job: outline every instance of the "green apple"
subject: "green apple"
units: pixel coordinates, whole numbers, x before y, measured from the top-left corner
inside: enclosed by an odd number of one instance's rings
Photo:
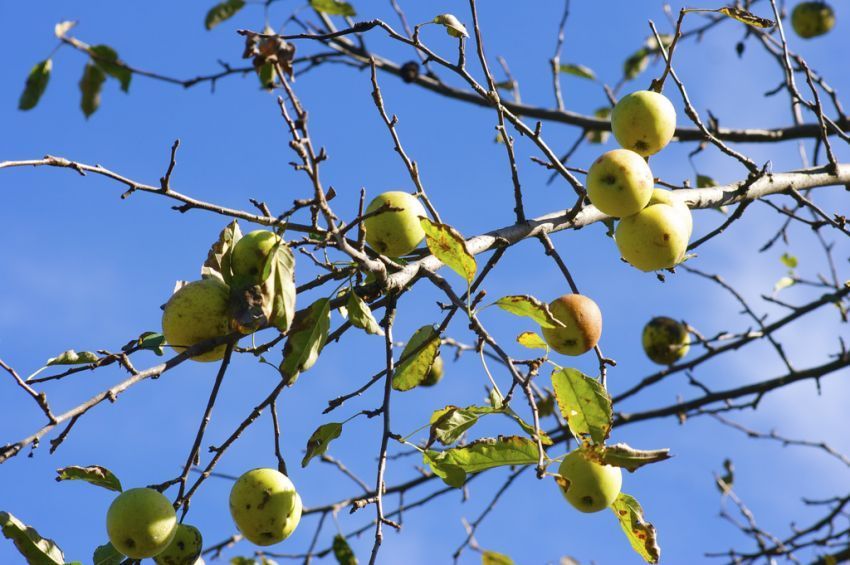
[[[682,261],[686,252],[692,226],[690,211],[684,204],[679,205],[674,202],[667,203],[663,200],[669,196],[657,188],[654,192],[655,203],[651,200],[649,205],[637,214],[621,219],[615,231],[615,240],[622,257],[633,266],[645,272],[671,268]]]
[[[686,227],[688,239],[691,237],[693,228],[692,214],[688,206],[681,200],[675,197],[672,191],[657,188],[653,190],[652,195],[647,205],[662,204],[666,204],[674,207],[680,214],[680,218]]]
[[[233,275],[232,286],[239,288],[244,288],[248,286],[261,284],[263,280],[263,272],[269,256],[280,241],[280,237],[273,232],[265,230],[255,230],[245,235],[238,240],[231,253],[231,270]]]
[[[835,15],[833,9],[827,3],[819,1],[808,1],[797,4],[792,12],[791,21],[794,31],[802,38],[806,39],[826,34],[832,29],[835,23]]]
[[[371,213],[386,205],[400,210],[383,212],[367,218],[363,223],[366,230],[366,241],[375,251],[390,257],[397,257],[408,254],[419,245],[425,236],[419,220],[420,216],[426,217],[426,211],[417,198],[405,192],[397,191],[389,191],[381,194],[371,201],[365,213]]]
[[[442,357],[438,354],[435,358],[433,363],[425,379],[420,384],[428,387],[436,385],[443,377],[444,373],[444,363]]]
[[[244,473],[233,485],[229,500],[230,511],[236,525],[245,538],[258,546],[266,546],[278,543],[290,536],[300,521],[302,510],[302,501],[293,484],[287,476],[272,468],[259,468]]]
[[[642,338],[643,349],[648,357],[654,362],[661,365],[672,365],[688,353],[690,341],[687,326],[668,317],[654,317],[643,329]]]
[[[198,529],[191,525],[178,524],[174,538],[165,550],[154,557],[154,560],[157,565],[195,565],[203,549],[201,532]]]
[[[177,530],[177,518],[171,502],[163,495],[155,490],[147,488],[135,488],[123,492],[112,502],[107,513],[106,523],[109,540],[117,551],[132,559],[141,559],[155,556],[166,549],[174,537]]]
[[[595,207],[607,215],[619,218],[637,213],[647,205],[652,194],[654,183],[653,175],[645,159],[633,151],[625,149],[617,149],[605,153],[595,160],[588,171],[586,183],[588,196]]]
[[[561,354],[575,356],[580,355],[590,350],[598,343],[602,329],[602,319],[601,312],[598,306],[592,299],[580,294],[567,294],[552,301],[549,305],[549,310],[555,318],[565,325],[560,328],[541,328],[545,340],[551,348]]]
[[[634,92],[620,99],[613,109],[611,118],[612,130],[618,142],[623,148],[632,150],[644,157],[655,154],[665,147],[673,137],[676,126],[676,112],[671,102],[663,95],[655,92],[643,90]]]
[[[163,333],[166,340],[177,352],[181,352],[191,346],[209,339],[228,335],[230,328],[230,322],[228,314],[229,287],[215,277],[189,283],[175,292],[165,306],[162,321]],[[191,357],[196,361],[210,362],[222,359],[227,346],[223,344],[207,352]]]
[[[602,465],[590,460],[578,449],[566,455],[559,468],[559,473],[567,483],[562,489],[563,495],[569,503],[581,512],[590,513],[601,511],[610,506],[616,499],[620,492],[622,484],[622,473],[620,468],[607,465]]]

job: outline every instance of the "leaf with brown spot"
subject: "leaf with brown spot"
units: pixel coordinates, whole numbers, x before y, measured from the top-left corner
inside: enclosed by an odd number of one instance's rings
[[[210,248],[207,258],[202,266],[201,273],[202,278],[218,278],[227,284],[230,284],[232,278],[231,267],[231,259],[232,249],[242,236],[241,230],[236,219],[225,227],[220,233],[218,239]]]
[[[330,312],[329,301],[326,297],[318,300],[305,309],[295,313],[288,338],[283,350],[284,359],[279,367],[280,373],[287,382],[287,385],[292,385],[300,373],[312,367],[318,359],[320,353],[327,339],[330,323]]]
[[[315,457],[320,456],[326,452],[332,440],[338,438],[341,434],[343,427],[341,423],[333,422],[319,426],[313,433],[308,440],[305,455],[302,460],[301,464],[302,468],[306,467],[310,460]]]
[[[354,291],[348,291],[345,310],[348,318],[352,325],[365,331],[370,334],[383,336],[385,332],[374,317],[368,304]]]
[[[9,513],[4,511],[0,511],[0,529],[5,537],[13,542],[17,549],[29,565],[63,565],[65,561],[63,552],[53,540],[43,537],[33,528],[25,524]]]
[[[656,531],[654,526],[645,520],[643,509],[633,497],[621,492],[612,504],[611,508],[617,518],[633,549],[649,564],[658,564],[660,557],[661,549],[658,544]]]
[[[447,450],[442,453],[442,461],[456,466],[462,469],[467,473],[475,473],[499,466],[532,465],[537,463],[539,455],[536,442],[528,438],[516,436],[500,436],[496,438],[484,438],[463,446]],[[544,461],[546,456],[544,452]]]
[[[524,316],[530,318],[543,327],[548,328],[558,328],[565,327],[563,323],[556,319],[551,313],[547,305],[530,295],[510,295],[501,298],[494,303],[504,310],[518,316]]]
[[[100,487],[117,492],[122,492],[122,486],[119,479],[108,469],[99,465],[87,466],[89,467],[71,466],[58,469],[56,480],[58,482],[68,480],[81,480]]]
[[[669,449],[647,450],[638,450],[624,443],[619,443],[609,446],[605,446],[598,457],[600,463],[627,469],[629,472],[633,472],[642,466],[663,461],[671,457]]]
[[[731,7],[723,7],[716,11],[749,26],[766,29],[775,26],[775,22],[772,20],[756,16],[750,12],[739,8]]]
[[[548,351],[549,347],[545,340],[535,332],[527,331],[519,335],[516,339],[519,344],[530,349],[543,349]]]
[[[398,364],[393,375],[392,384],[393,389],[400,391],[407,391],[419,385],[425,379],[439,352],[440,341],[439,335],[433,326],[427,325],[418,329],[410,339],[404,348],[401,355],[402,361]]]
[[[551,380],[558,406],[571,431],[576,438],[584,444],[603,445],[610,433],[612,425],[612,406],[611,399],[599,381],[588,376],[575,369],[569,368],[563,368],[552,373]]]
[[[424,217],[420,217],[420,223],[426,235],[426,243],[432,254],[462,277],[469,283],[471,283],[477,271],[477,266],[474,256],[469,252],[464,237],[449,225],[434,222]]]

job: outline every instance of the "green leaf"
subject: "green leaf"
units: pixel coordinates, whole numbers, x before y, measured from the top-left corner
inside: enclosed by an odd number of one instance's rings
[[[482,552],[481,557],[481,565],[514,565],[514,561],[506,555],[492,551],[487,550]]]
[[[631,472],[645,465],[662,461],[670,458],[669,449],[649,450],[641,450],[635,449],[624,443],[618,443],[613,445],[605,447],[601,454],[599,462],[608,465],[624,468]]]
[[[358,561],[353,551],[344,536],[338,534],[333,538],[332,549],[335,557],[339,565],[358,565]]]
[[[47,86],[52,69],[52,59],[47,59],[36,64],[31,70],[27,77],[24,90],[19,100],[19,104],[18,108],[21,110],[30,110],[36,106]]]
[[[331,441],[339,437],[342,431],[342,424],[333,422],[319,426],[310,437],[307,443],[306,452],[301,464],[302,468],[307,466],[310,460],[315,457],[320,456],[326,452]]]
[[[606,143],[610,136],[611,131],[603,130],[591,130],[586,133],[586,138],[588,142],[596,144],[602,144]],[[594,116],[601,119],[608,119],[612,111],[610,107],[606,106],[597,109],[594,113]]]
[[[349,320],[356,327],[362,329],[370,334],[384,336],[384,331],[374,317],[367,303],[353,291],[347,292],[346,309]]]
[[[33,528],[26,525],[8,512],[0,511],[0,527],[4,536],[12,541],[20,553],[26,560],[29,565],[63,565],[65,561],[63,552],[54,541],[43,537]]]
[[[534,297],[529,295],[509,295],[501,298],[495,302],[497,306],[515,315],[529,317],[543,327],[548,328],[555,328],[564,327],[564,324],[555,318],[549,310],[548,305],[544,304]]]
[[[782,253],[784,254],[780,257],[780,261],[788,268],[793,270],[797,268],[798,264],[798,259],[794,256],[787,253]]]
[[[93,565],[119,565],[126,557],[115,549],[110,541],[105,544],[97,547],[93,555]]]
[[[645,520],[643,510],[639,503],[632,497],[624,493],[620,493],[617,498],[611,506],[612,510],[616,516],[633,549],[648,563],[655,564],[659,562],[661,550],[658,544],[655,527]]]
[[[128,92],[132,77],[132,72],[122,64],[116,51],[107,45],[97,45],[89,49],[93,61],[103,72],[119,81],[122,91]]]
[[[81,480],[100,487],[117,492],[122,492],[122,486],[118,478],[109,470],[101,466],[94,465],[89,467],[71,466],[58,469],[57,474],[56,481],[75,480]]]
[[[201,273],[202,278],[217,278],[221,280],[226,284],[230,284],[232,279],[231,264],[231,256],[233,248],[242,236],[241,230],[236,220],[232,220],[220,233],[218,239],[210,248],[207,258],[202,266]]]
[[[336,15],[352,17],[356,17],[356,12],[353,6],[347,2],[336,0],[310,0],[311,7],[317,11],[330,15]]]
[[[444,26],[447,32],[450,36],[458,38],[465,37],[470,37],[464,25],[459,21],[457,17],[448,13],[439,15],[434,18],[433,22]]]
[[[623,69],[624,77],[628,80],[634,79],[646,69],[649,63],[649,51],[645,48],[641,48],[627,58],[623,64]]]
[[[612,409],[611,400],[607,393],[599,382],[575,369],[566,368],[553,372],[551,378],[556,399],[561,413],[567,421],[571,431],[578,440],[586,444],[603,445],[610,433],[612,425]]]
[[[225,0],[209,10],[206,16],[204,25],[207,30],[209,30],[232,17],[245,6],[245,0]]]
[[[775,26],[775,22],[769,19],[759,17],[743,9],[732,7],[722,7],[716,11],[734,19],[749,26],[760,28],[770,28]]]
[[[470,283],[474,278],[477,268],[475,259],[466,246],[466,242],[462,235],[449,225],[434,222],[424,217],[420,217],[420,223],[426,235],[426,243],[432,254]]]
[[[423,460],[429,467],[434,474],[442,479],[446,484],[455,488],[461,488],[466,480],[466,472],[460,467],[449,462],[444,461],[443,453],[431,450],[425,450],[423,453]]]
[[[95,352],[85,351],[78,353],[74,349],[70,349],[53,358],[48,359],[46,366],[61,365],[72,365],[92,363],[96,362],[100,359]]]
[[[292,385],[300,373],[307,370],[315,364],[327,339],[330,323],[330,312],[329,301],[326,297],[318,300],[305,309],[296,312],[293,321],[288,338],[283,350],[284,358],[279,368],[281,374],[286,381],[288,385]]]
[[[696,179],[696,183],[698,188],[702,188],[718,186],[717,182],[713,178],[709,176],[697,174]]]
[[[272,294],[272,315],[271,322],[283,333],[291,327],[295,313],[296,298],[295,271],[295,258],[289,246],[281,239],[270,259],[271,277],[273,283]]]
[[[545,340],[535,332],[527,331],[519,335],[516,339],[519,344],[530,349],[543,349],[548,351],[549,347]]]
[[[453,448],[442,452],[440,459],[441,463],[454,465],[460,468],[466,473],[475,473],[496,467],[503,466],[529,465],[536,464],[539,456],[536,442],[528,438],[516,436],[500,436],[496,438],[484,438],[464,446]]]
[[[81,108],[86,118],[90,117],[98,108],[100,104],[100,98],[102,86],[105,81],[106,76],[102,70],[96,65],[92,63],[87,63],[80,81],[79,86],[81,93]]]
[[[274,89],[275,79],[274,63],[268,62],[263,64],[257,69],[256,69],[262,88],[266,90],[270,90]]]
[[[561,64],[558,70],[562,73],[568,74],[582,78],[593,80],[596,80],[596,75],[593,70],[583,65],[577,64]]]
[[[420,384],[426,377],[439,351],[440,341],[439,335],[433,326],[427,325],[417,329],[404,348],[400,359],[404,359],[397,366],[393,376],[392,386],[395,390],[402,391],[410,390]]]
[[[446,446],[458,441],[463,434],[465,432],[476,424],[479,418],[479,414],[471,410],[460,408],[456,406],[446,406],[448,407],[435,411],[432,415],[430,421],[431,423],[430,434],[427,446],[429,446],[436,441]],[[495,411],[492,407],[487,409]]]
[[[509,407],[504,407],[503,410],[505,414],[517,422],[522,429],[531,437],[534,438],[539,435],[542,445],[546,446],[550,446],[554,443],[549,436],[542,430],[535,430],[534,426],[526,422],[515,412]]]

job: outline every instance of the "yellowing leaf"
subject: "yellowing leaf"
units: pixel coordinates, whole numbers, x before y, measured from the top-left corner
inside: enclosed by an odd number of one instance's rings
[[[497,306],[515,315],[529,317],[543,327],[548,328],[553,328],[564,327],[564,324],[555,318],[549,310],[548,305],[544,304],[534,297],[529,295],[509,295],[501,298],[495,302]]]
[[[795,280],[790,277],[786,276],[781,278],[776,282],[774,286],[773,293],[776,294],[781,290],[788,287],[795,285]]]
[[[424,217],[420,217],[420,223],[426,235],[426,243],[432,254],[471,284],[477,270],[477,265],[474,257],[469,251],[462,235],[449,225],[434,222]]]
[[[643,510],[639,503],[632,497],[624,493],[620,493],[617,498],[610,507],[616,516],[633,549],[648,563],[655,564],[659,562],[661,550],[658,544],[656,532],[653,525],[645,520]]]
[[[467,474],[463,469],[456,465],[443,461],[443,453],[426,449],[423,453],[423,461],[431,470],[434,474],[442,479],[446,484],[455,488],[461,488],[465,482]]]
[[[459,38],[462,37],[470,37],[464,25],[460,22],[456,16],[447,13],[447,14],[438,15],[434,18],[433,22],[444,26],[450,36]]]
[[[568,74],[582,78],[593,80],[597,79],[596,78],[595,72],[591,69],[583,65],[577,64],[561,64],[558,70],[562,73]]]
[[[497,552],[487,550],[482,552],[481,565],[514,565],[515,562],[508,556]]]
[[[558,405],[562,415],[566,420],[573,435],[580,441],[586,444],[603,445],[610,433],[612,425],[612,409],[611,400],[607,393],[599,382],[575,369],[565,368],[552,373],[552,385]]]
[[[91,484],[110,490],[118,492],[122,492],[122,486],[118,478],[108,469],[101,466],[94,465],[86,467],[71,466],[58,469],[56,481],[75,480],[82,480]]]
[[[346,2],[335,0],[310,0],[311,7],[320,12],[330,15],[338,15],[352,17],[356,16],[356,12],[352,5]]]
[[[516,436],[501,436],[497,438],[489,438],[481,439],[467,445],[447,450],[442,453],[441,462],[457,466],[467,473],[475,473],[495,467],[537,464],[539,455],[537,445],[532,439]]]
[[[212,245],[207,257],[202,266],[201,273],[202,278],[218,278],[227,284],[230,284],[232,277],[230,262],[232,249],[242,236],[241,229],[235,219],[220,232],[218,240]]]
[[[662,461],[670,458],[669,449],[649,450],[637,450],[624,443],[618,443],[613,445],[604,447],[599,457],[601,463],[624,468],[631,472],[645,465]]]
[[[206,15],[204,24],[206,29],[210,30],[219,24],[234,16],[240,10],[245,6],[245,0],[226,0],[212,7]]]
[[[354,292],[350,290],[347,293],[346,307],[345,308],[347,317],[354,326],[363,330],[370,334],[379,335],[385,335],[383,330],[373,315],[371,310],[366,302]]]
[[[392,386],[395,390],[402,391],[410,390],[420,384],[426,377],[439,351],[440,340],[439,335],[431,324],[417,329],[404,348],[399,362],[393,375]]]
[[[100,359],[94,352],[86,351],[78,353],[74,350],[70,349],[53,358],[48,359],[46,366],[61,365],[72,365],[92,363],[96,362]]]
[[[780,261],[788,268],[793,270],[797,268],[798,264],[798,259],[794,256],[787,253],[782,253],[784,254],[780,257]]]
[[[5,537],[13,542],[17,549],[30,565],[61,565],[65,564],[63,552],[54,541],[43,537],[33,528],[26,525],[8,512],[0,511],[0,529]]]
[[[518,343],[529,349],[543,349],[548,351],[549,347],[545,340],[535,332],[527,331],[519,335],[516,339]]]
[[[769,19],[759,17],[745,10],[733,7],[722,7],[716,11],[734,19],[749,26],[760,28],[770,28],[774,26],[775,22]]]

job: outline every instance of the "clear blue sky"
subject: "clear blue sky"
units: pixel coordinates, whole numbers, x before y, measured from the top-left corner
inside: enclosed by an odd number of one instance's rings
[[[212,94],[206,85],[188,90],[135,76],[128,96],[112,80],[105,85],[101,109],[87,121],[79,110],[78,82],[85,58],[67,47],[56,52],[50,86],[36,110],[19,112],[16,103],[29,68],[54,50],[53,24],[65,19],[80,20],[73,34],[90,44],[107,43],[132,65],[183,78],[217,70],[217,58],[241,66],[242,41],[235,28],[263,28],[262,9],[254,4],[212,32],[203,30],[203,17],[212,2],[53,2],[0,2],[0,161],[58,155],[108,168],[152,185],[164,173],[172,140],[181,138],[174,188],[204,200],[249,210],[248,197],[264,200],[277,212],[310,192],[306,177],[291,172],[288,139],[273,96],[260,90],[255,76],[226,78]],[[160,330],[160,310],[176,280],[193,280],[226,219],[197,210],[181,216],[162,198],[141,194],[120,201],[120,185],[59,170],[30,169],[0,172],[0,222],[6,235],[0,256],[0,357],[26,375],[63,350],[117,349],[143,331]],[[69,560],[90,561],[93,549],[106,541],[104,516],[113,494],[83,483],[54,483],[56,467],[101,464],[114,471],[127,487],[160,482],[177,475],[189,450],[215,374],[215,364],[185,364],[156,381],[145,382],[83,417],[54,456],[46,440],[30,459],[23,454],[0,466],[0,506],[58,542]],[[749,543],[717,515],[722,503],[711,476],[729,456],[737,467],[736,488],[765,529],[784,534],[791,520],[803,525],[813,515],[799,500],[844,494],[849,470],[821,453],[750,441],[706,418],[679,424],[668,419],[616,430],[613,439],[644,448],[671,447],[674,459],[625,477],[624,491],[638,497],[658,531],[666,563],[702,563],[703,553]],[[380,76],[387,109],[400,117],[399,133],[409,154],[420,163],[424,185],[445,220],[468,236],[512,223],[512,188],[503,146],[493,143],[495,114]],[[608,379],[615,394],[655,370],[640,349],[640,329],[655,314],[684,319],[708,335],[752,326],[728,293],[683,271],[662,283],[623,264],[600,224],[580,231],[555,234],[554,240],[585,293],[599,302],[605,321],[601,346],[618,364]],[[328,65],[297,79],[296,88],[310,112],[314,143],[328,148],[322,178],[338,192],[334,208],[346,219],[354,216],[360,186],[372,193],[412,186],[371,101],[368,72]],[[538,481],[526,471],[476,535],[481,547],[509,554],[520,564],[556,562],[563,555],[603,564],[639,563],[610,512],[581,516],[564,502],[551,481]],[[280,397],[283,445],[293,481],[310,507],[357,493],[357,487],[335,469],[315,461],[305,470],[298,466],[306,440],[317,426],[380,405],[378,388],[327,416],[320,415],[328,399],[353,389],[381,368],[383,340],[350,331],[343,343],[327,346],[318,364]],[[698,43],[689,40],[677,52],[678,69],[698,110],[710,109],[725,126],[782,126],[791,122],[785,97],[762,97],[782,80],[779,68],[751,41],[740,60],[733,50],[745,28],[729,20]],[[763,254],[756,252],[781,221],[765,205],[754,205],[726,235],[701,248],[695,267],[724,275],[764,314],[781,312],[760,299],[786,271],[778,257],[787,250],[800,258],[800,274],[811,277],[825,269],[824,257],[810,231],[792,229],[790,250],[780,244]],[[506,57],[528,103],[553,106],[548,61],[554,46],[560,2],[480,2],[487,53]],[[609,85],[620,79],[622,62],[649,34],[648,17],[670,32],[659,2],[574,2],[562,61],[588,65]],[[460,518],[475,519],[509,471],[497,469],[471,484],[469,502],[455,492],[405,514],[402,534],[387,532],[381,563],[444,563],[466,535]],[[846,373],[825,378],[820,398],[809,382],[766,397],[759,411],[737,417],[749,426],[827,442],[847,452],[846,406],[850,390]],[[394,432],[407,434],[427,422],[430,412],[447,404],[480,403],[486,378],[474,356],[447,365],[441,385],[394,396]],[[221,442],[278,381],[278,373],[249,359],[236,359],[225,382],[203,446]],[[487,281],[488,297],[526,293],[548,300],[569,290],[536,241],[517,244]],[[798,368],[824,363],[846,331],[834,309],[824,309],[779,334]],[[783,366],[769,346],[756,344],[701,367],[696,376],[716,389],[782,375]],[[534,148],[521,139],[517,148],[528,213],[533,217],[572,205],[572,192],[565,183],[546,184],[548,173],[530,161]],[[372,485],[381,422],[360,419],[350,422],[329,451]],[[790,41],[841,92],[850,92],[850,77],[837,54],[849,52],[850,24],[841,13],[833,33],[814,42]],[[212,478],[194,499],[188,518],[212,544],[234,533],[226,502],[230,483]],[[0,443],[19,440],[43,424],[42,415],[6,375],[0,375]],[[236,475],[256,466],[274,466],[270,417],[266,413],[222,460],[217,470]],[[45,387],[55,410],[65,410],[126,377],[119,369],[106,369]],[[401,301],[396,333],[400,340],[439,316],[436,293],[422,283]],[[697,394],[681,375],[616,409],[636,411]],[[669,182],[693,179],[687,145],[670,147],[652,160],[653,172]],[[568,109],[589,113],[606,102],[598,84],[564,76],[564,96]],[[482,313],[482,321],[515,355],[523,355],[512,339],[533,325],[493,308]],[[744,177],[741,166],[711,149],[694,159],[701,172],[725,183]],[[800,167],[796,145],[742,147],[760,164],[770,159],[776,172]],[[466,1],[403,2],[413,23],[450,11],[470,23]],[[298,553],[306,550],[315,529],[314,515],[274,551]],[[567,148],[578,132],[564,125],[545,124],[544,133],[552,148]],[[401,62],[415,57],[373,31],[368,46]],[[361,18],[381,17],[397,26],[388,2],[357,2]],[[386,475],[390,485],[414,476],[418,459],[393,461]],[[423,39],[450,57],[456,50],[440,28],[424,28]],[[374,518],[373,507],[354,515],[341,511],[337,524],[345,533]],[[695,212],[695,238],[724,221],[716,211]],[[827,210],[847,210],[847,193],[827,187],[820,201]],[[475,435],[514,433],[509,421],[480,423]],[[586,167],[602,148],[588,145],[576,154],[573,164]],[[791,288],[784,297],[797,304],[817,297],[817,291]],[[351,542],[362,563],[373,541],[371,532]],[[7,540],[0,540],[0,564],[21,561]],[[277,24],[298,4],[286,1],[274,5],[271,20]],[[594,357],[555,360],[594,373]],[[447,335],[472,342],[464,323],[456,318]],[[656,64],[626,89],[645,88],[660,69]],[[314,275],[305,257],[298,256],[298,282]],[[151,353],[134,358],[138,368],[159,362]],[[244,542],[224,555],[248,555],[254,549]],[[336,526],[328,521],[319,547],[326,547]],[[433,483],[408,494],[407,503],[437,487]],[[668,83],[667,93],[681,111],[681,99]],[[844,240],[836,245],[836,257],[848,257]],[[475,563],[479,556],[467,550],[461,562]]]

